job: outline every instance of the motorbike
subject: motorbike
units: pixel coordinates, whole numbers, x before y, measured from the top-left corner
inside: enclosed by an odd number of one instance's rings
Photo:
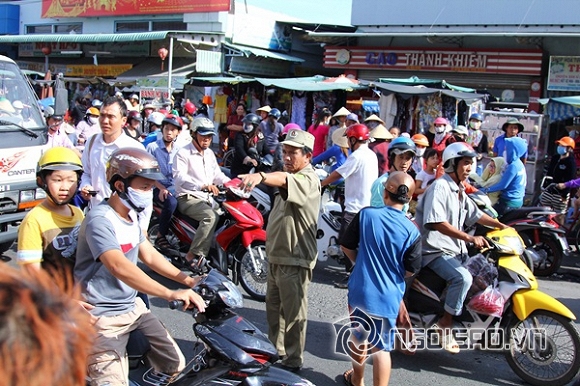
[[[338,242],[338,236],[341,225],[342,211],[341,205],[333,199],[332,189],[329,187],[323,187],[321,195],[321,202],[317,226],[316,237],[317,241],[318,257],[318,261],[325,261],[330,257],[336,260],[339,264],[344,265],[346,257],[343,253]],[[315,171],[322,182],[328,175],[328,171],[316,167]]]
[[[533,385],[544,386],[557,386],[566,384],[572,380],[580,368],[580,336],[574,325],[575,315],[564,305],[557,300],[540,291],[535,277],[519,256],[524,252],[523,242],[514,228],[488,231],[486,238],[491,247],[482,253],[486,261],[497,269],[497,289],[503,302],[499,315],[491,315],[479,312],[465,305],[461,315],[454,317],[453,333],[460,347],[466,344],[468,348],[477,348],[503,351],[510,368],[523,380]],[[432,338],[437,333],[432,327],[439,319],[443,313],[443,293],[448,283],[427,267],[422,269],[412,283],[406,294],[406,302],[413,327],[425,332],[425,340]]]
[[[154,371],[148,364],[146,356],[149,345],[143,336],[135,337],[137,343],[128,346],[128,352],[130,369],[129,373],[130,385],[135,386],[155,385],[162,386],[168,385],[183,386],[210,385],[255,385],[272,386],[276,385],[313,386],[311,382],[283,369],[271,366],[279,359],[276,348],[260,330],[251,323],[232,310],[243,306],[242,295],[236,286],[216,269],[211,269],[194,290],[204,299],[206,306],[205,313],[199,313],[194,308],[192,312],[194,318],[193,331],[197,340],[194,344],[194,356],[180,373],[172,376]],[[169,306],[173,309],[183,308],[183,301],[172,301]]]
[[[526,252],[522,257],[528,260],[529,267],[533,269],[534,274],[538,276],[548,276],[558,271],[564,258],[571,252],[566,236],[566,231],[555,221],[556,213],[549,208],[540,206],[524,207],[510,211],[499,217],[492,208],[488,198],[484,193],[477,191],[469,195],[476,203],[478,207],[493,217],[498,217],[499,221],[515,229],[523,240],[526,247]],[[484,227],[482,232],[486,232]]]
[[[260,212],[246,200],[249,195],[236,187],[240,184],[240,179],[233,179],[220,188],[220,195],[213,197],[219,207],[218,211],[220,215],[210,250],[206,258],[211,266],[218,269],[226,275],[231,271],[231,278],[235,284],[241,284],[245,291],[253,298],[259,301],[265,301],[268,264],[265,248],[266,233],[263,227],[264,221]],[[170,248],[162,248],[155,244],[159,224],[158,219],[161,213],[162,207],[154,202],[152,216],[148,234],[150,240],[158,251],[165,256],[177,267],[181,269],[188,268],[189,264],[185,258],[199,222],[188,217],[176,211],[172,217],[166,238],[170,244]]]

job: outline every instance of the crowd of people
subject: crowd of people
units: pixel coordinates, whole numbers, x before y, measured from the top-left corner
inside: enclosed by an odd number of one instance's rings
[[[502,229],[506,226],[478,209],[466,194],[476,189],[494,195],[495,207],[500,215],[523,205],[526,184],[525,161],[528,144],[518,136],[524,125],[510,118],[503,126],[505,135],[495,140],[492,158],[479,177],[475,165],[489,153],[488,141],[481,129],[482,115],[471,114],[468,125],[452,127],[444,117],[436,118],[431,133],[410,135],[395,127],[388,128],[376,114],[364,119],[342,107],[335,112],[322,108],[309,128],[280,123],[281,111],[266,105],[251,113],[240,103],[226,125],[228,144],[236,151],[230,175],[220,167],[219,160],[211,146],[218,133],[206,110],[186,101],[180,114],[171,106],[141,105],[137,94],[125,100],[118,95],[99,100],[78,99],[70,112],[71,124],[47,107],[48,146],[38,165],[38,186],[46,191],[48,197],[28,214],[19,229],[17,260],[26,272],[46,271],[86,312],[87,331],[94,331],[92,346],[87,349],[86,368],[93,385],[127,385],[125,348],[130,331],[141,330],[153,346],[148,358],[156,370],[172,375],[184,368],[183,354],[157,318],[148,309],[148,295],[181,300],[203,312],[205,303],[190,289],[170,289],[151,278],[137,266],[138,259],[179,286],[194,287],[199,281],[171,265],[146,238],[154,200],[162,207],[155,244],[160,247],[168,246],[167,234],[172,215],[176,210],[200,222],[185,261],[194,273],[205,265],[219,214],[211,196],[232,177],[240,178],[240,187],[249,192],[260,184],[270,189],[272,204],[267,226],[266,250],[269,261],[266,301],[268,335],[282,359],[281,367],[296,372],[303,366],[308,312],[307,295],[317,257],[316,232],[322,186],[344,184],[343,214],[338,240],[345,254],[346,279],[336,285],[348,289],[348,308],[353,318],[372,319],[385,333],[355,336],[362,344],[366,338],[372,350],[352,353],[352,367],[343,374],[348,385],[363,385],[365,359],[371,354],[375,357],[374,385],[389,384],[395,320],[404,309],[405,280],[427,265],[449,283],[444,313],[434,327],[440,333],[443,349],[456,354],[460,349],[449,330],[453,317],[461,313],[472,278],[462,264],[467,257],[466,242],[482,248],[488,245],[484,237],[467,234],[464,227],[476,223]],[[558,150],[548,170],[559,190],[558,195],[542,198],[562,211],[566,210],[571,189],[580,185],[580,180],[575,180],[574,139],[566,136],[558,141]],[[331,164],[329,176],[320,181],[313,167],[321,162]],[[261,158],[269,156],[273,159],[270,170],[256,170]],[[79,286],[81,294],[70,292],[74,282]],[[415,225],[405,214],[415,213]]]

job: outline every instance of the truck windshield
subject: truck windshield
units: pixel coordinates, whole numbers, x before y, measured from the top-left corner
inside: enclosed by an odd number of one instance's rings
[[[0,131],[26,129],[44,129],[46,125],[39,106],[33,89],[18,67],[14,63],[6,61],[0,60]]]

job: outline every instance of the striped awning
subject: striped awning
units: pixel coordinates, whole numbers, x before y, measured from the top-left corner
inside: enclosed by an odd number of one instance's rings
[[[83,43],[97,43],[120,42],[145,41],[154,40],[164,40],[170,35],[190,35],[209,34],[206,32],[179,31],[153,31],[151,32],[123,33],[109,34],[40,34],[18,35],[6,35],[0,36],[0,43],[45,43],[60,42]]]

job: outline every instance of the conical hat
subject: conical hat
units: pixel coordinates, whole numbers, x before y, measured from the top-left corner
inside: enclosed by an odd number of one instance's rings
[[[350,112],[350,111],[344,107],[341,107],[333,116],[333,117],[346,116],[351,113]]]
[[[377,139],[383,139],[387,140],[389,139],[393,139],[394,137],[387,129],[384,125],[380,124],[374,128],[370,133],[370,137]]]
[[[346,129],[347,128],[340,128],[335,130],[332,134],[331,138],[334,144],[340,147],[348,148],[348,141],[346,137],[344,136]]]
[[[385,125],[385,123],[381,118],[374,114],[372,114],[372,115],[365,119],[364,122],[372,121],[376,121],[383,125]]]

